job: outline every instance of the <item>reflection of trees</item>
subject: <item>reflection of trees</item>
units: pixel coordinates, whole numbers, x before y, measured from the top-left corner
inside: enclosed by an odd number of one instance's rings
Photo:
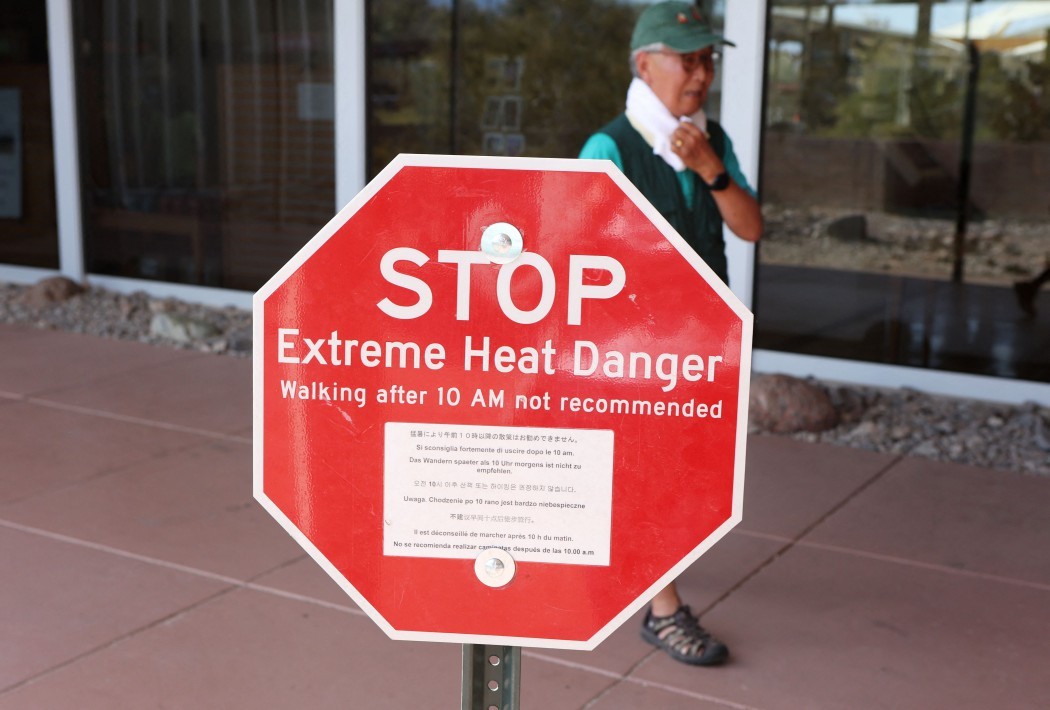
[[[878,26],[849,26],[837,23],[832,7],[805,2],[795,14],[773,14],[770,83],[771,118],[779,123],[789,116],[810,135],[865,138],[893,138],[910,137],[954,140],[960,138],[969,61],[965,40],[930,37],[930,3],[925,0],[919,4],[918,26],[914,34],[897,32]],[[977,139],[1025,142],[1046,140],[1050,133],[1050,54],[1019,54],[1014,50],[1033,36],[976,39],[981,61],[977,98]],[[800,65],[799,73],[793,76],[790,67]]]
[[[387,0],[371,4],[369,36],[370,67],[368,92],[371,104],[369,114],[370,172],[375,174],[400,152],[442,152],[434,148],[447,142],[449,127],[449,80],[451,13],[448,7],[438,7],[415,0]]]
[[[524,134],[526,156],[575,157],[587,136],[622,110],[629,73],[627,60],[630,36],[638,7],[604,0],[509,0],[500,3],[460,0],[438,5],[409,0],[386,0],[371,5],[370,50],[370,172],[378,171],[399,152],[439,152],[476,154],[484,152],[482,122],[490,98],[520,97],[520,134]],[[523,70],[519,81],[493,81],[492,64],[501,59],[519,61]]]
[[[1050,141],[1050,65],[1045,58],[1042,62],[1025,61],[1021,71],[1010,71],[998,54],[985,55],[982,64],[982,78],[979,94],[979,118],[977,134],[981,138],[999,138],[1022,142]]]
[[[836,124],[836,109],[841,97],[849,93],[851,89],[848,77],[852,61],[851,55],[845,48],[851,36],[829,27],[810,32],[803,62],[803,83],[801,89],[801,110],[806,124],[816,130],[833,129]]]
[[[1050,139],[1050,73],[1047,62],[1023,61],[1008,58],[997,52],[983,52],[980,56],[980,75],[977,92],[977,117],[975,137],[980,140],[1000,140],[1016,142],[1033,142]],[[917,135],[938,138],[955,138],[959,136],[961,124],[960,118],[965,87],[965,74],[960,71],[954,79],[944,72],[926,68],[915,72],[911,89],[913,112],[911,127]]]
[[[485,79],[486,59],[501,56],[523,57],[524,65],[520,91],[523,100],[522,123],[527,155],[574,158],[587,136],[621,111],[629,76],[627,60],[630,34],[637,11],[634,7],[593,0],[511,0],[495,11],[483,11],[475,7],[464,11],[462,71],[461,144],[464,153],[480,152],[481,133],[477,130],[488,90]]]
[[[919,137],[940,138],[958,138],[961,130],[961,118],[965,87],[965,75],[961,70],[956,78],[942,70],[932,69],[928,67],[917,67],[912,72],[908,95],[911,118],[910,124],[901,128]]]

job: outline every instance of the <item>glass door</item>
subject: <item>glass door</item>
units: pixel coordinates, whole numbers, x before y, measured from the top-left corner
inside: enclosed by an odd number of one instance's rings
[[[74,4],[86,263],[91,273],[255,291],[331,218],[335,201],[332,0],[137,0],[83,0]]]
[[[762,184],[768,231],[760,247],[756,282],[757,346],[773,350],[1050,382],[1050,285],[1050,219],[1050,3],[1033,0],[1016,2],[903,2],[771,0],[768,40]]]
[[[0,264],[56,269],[59,265],[55,193],[46,4],[35,0],[9,0],[0,14]]]

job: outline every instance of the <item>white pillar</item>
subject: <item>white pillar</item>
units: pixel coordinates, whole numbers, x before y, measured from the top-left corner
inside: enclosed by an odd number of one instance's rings
[[[734,0],[725,4],[725,36],[735,43],[737,47],[727,47],[723,58],[721,122],[732,138],[741,167],[750,184],[757,188],[760,159],[759,151],[762,125],[762,98],[767,0]],[[729,284],[734,293],[750,308],[752,304],[754,279],[755,245],[733,237],[727,228],[726,236]]]
[[[336,210],[342,209],[364,186],[366,178],[366,121],[368,101],[365,67],[366,57],[366,0],[347,0],[334,2],[335,128]]]
[[[76,101],[72,9],[72,0],[47,0],[47,14],[55,183],[56,209],[59,249],[59,267],[62,274],[75,281],[82,281],[85,277],[81,204],[79,154]]]

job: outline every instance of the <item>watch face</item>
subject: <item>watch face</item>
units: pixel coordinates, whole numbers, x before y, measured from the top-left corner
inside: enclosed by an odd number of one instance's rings
[[[708,185],[709,189],[713,191],[720,191],[725,189],[728,187],[730,180],[728,173],[723,171],[715,178],[713,182]]]

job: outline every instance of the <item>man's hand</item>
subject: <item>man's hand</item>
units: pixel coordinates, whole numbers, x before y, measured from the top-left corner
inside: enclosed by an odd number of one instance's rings
[[[688,121],[681,121],[670,137],[672,151],[679,156],[687,167],[697,173],[708,186],[725,170],[724,164],[711,145],[706,135],[694,124]],[[757,201],[734,181],[730,180],[729,186],[723,190],[711,192],[725,223],[738,237],[748,241],[757,241],[763,233],[763,221]]]
[[[686,121],[681,121],[670,137],[672,151],[681,158],[684,164],[699,175],[708,184],[715,180],[725,169],[722,161],[715,151],[707,137],[696,124]]]

